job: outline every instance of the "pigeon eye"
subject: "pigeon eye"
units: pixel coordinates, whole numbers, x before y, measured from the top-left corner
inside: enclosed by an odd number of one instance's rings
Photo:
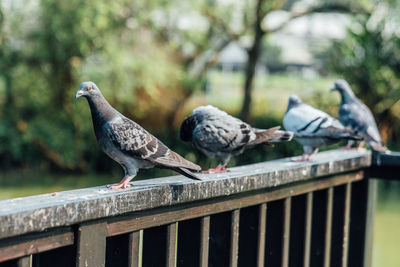
[[[87,88],[90,92],[93,88],[90,84]]]

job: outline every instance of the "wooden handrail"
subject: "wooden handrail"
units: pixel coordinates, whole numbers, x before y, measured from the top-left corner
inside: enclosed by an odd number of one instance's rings
[[[51,228],[68,226],[87,221],[104,218],[157,208],[218,198],[231,195],[247,193],[254,191],[269,189],[301,181],[308,181],[319,177],[352,171],[365,168],[371,166],[371,152],[331,150],[317,154],[312,162],[292,162],[287,158],[232,168],[226,173],[214,175],[210,174],[199,176],[204,180],[197,182],[181,176],[176,176],[138,181],[132,182],[132,189],[115,191],[108,189],[104,186],[60,192],[53,194],[46,194],[0,201],[0,239],[41,231]]]
[[[304,263],[304,266],[352,266],[356,264],[370,267],[371,261],[373,220],[376,200],[376,178],[399,179],[396,175],[400,167],[400,154],[395,152],[388,154],[376,154],[368,151],[344,150],[332,150],[316,154],[312,162],[293,162],[287,158],[232,168],[226,174],[199,174],[203,181],[194,181],[182,176],[177,176],[137,181],[127,190],[111,190],[103,186],[0,201],[0,263],[6,262],[6,266],[32,266],[33,261],[36,265],[79,266],[193,266],[241,266],[249,264],[259,266],[288,266],[295,262]]]

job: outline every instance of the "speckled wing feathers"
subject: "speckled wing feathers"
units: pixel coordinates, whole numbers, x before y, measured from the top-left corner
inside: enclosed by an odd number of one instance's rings
[[[375,142],[382,144],[381,138],[380,138],[378,129],[372,114],[368,108],[362,103],[355,99],[353,101],[347,104],[342,104],[339,110],[339,118],[342,123],[346,126],[365,134],[368,138]]]
[[[228,152],[226,153],[234,152],[241,149],[251,140],[255,138],[255,135],[252,130],[250,126],[244,123],[238,123],[235,121],[231,121],[224,119],[216,119],[210,119],[206,121],[200,122],[195,128],[193,132],[193,141],[196,146],[203,149],[214,152]]]
[[[109,137],[116,146],[124,153],[143,160],[148,160],[157,164],[173,167],[181,167],[193,170],[200,170],[199,166],[188,161],[169,149],[160,141],[140,126],[127,118],[123,117],[124,118],[107,123],[107,132]]]

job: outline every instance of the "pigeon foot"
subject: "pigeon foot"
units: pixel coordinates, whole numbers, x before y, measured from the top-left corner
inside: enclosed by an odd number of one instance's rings
[[[225,172],[229,172],[229,171],[225,166],[219,165],[214,169],[210,168],[209,170],[203,171],[201,172],[204,174],[220,173]]]
[[[290,161],[295,162],[299,162],[310,161],[311,157],[310,155],[308,158],[308,154],[304,154],[300,157],[298,157],[290,158]]]
[[[114,189],[112,190],[121,189],[126,189],[131,187],[131,184],[130,186],[129,181],[134,177],[126,177],[122,179],[120,183],[116,184],[113,184],[107,185],[107,188]]]
[[[364,146],[365,142],[363,141],[361,141],[356,149],[357,151],[361,151],[362,152],[367,150],[364,148]]]
[[[340,148],[342,150],[349,150],[353,149],[351,145],[347,145]]]
[[[315,153],[310,153],[312,154],[304,154],[300,157],[298,157],[290,158],[290,161],[295,162],[302,162],[311,161],[312,159],[312,155]]]

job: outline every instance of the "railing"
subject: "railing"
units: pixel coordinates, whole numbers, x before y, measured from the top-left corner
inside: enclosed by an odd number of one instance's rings
[[[298,163],[283,159],[234,168],[228,173],[217,175],[202,175],[203,181],[195,182],[181,176],[147,180],[134,182],[130,190],[114,191],[101,187],[90,188],[0,201],[0,266],[95,266],[284,266],[371,266],[372,230],[376,191],[376,180],[368,177],[380,175],[380,169],[386,175],[398,167],[396,156],[386,155],[372,156],[370,152],[345,151],[334,150],[317,154],[312,162]]]

